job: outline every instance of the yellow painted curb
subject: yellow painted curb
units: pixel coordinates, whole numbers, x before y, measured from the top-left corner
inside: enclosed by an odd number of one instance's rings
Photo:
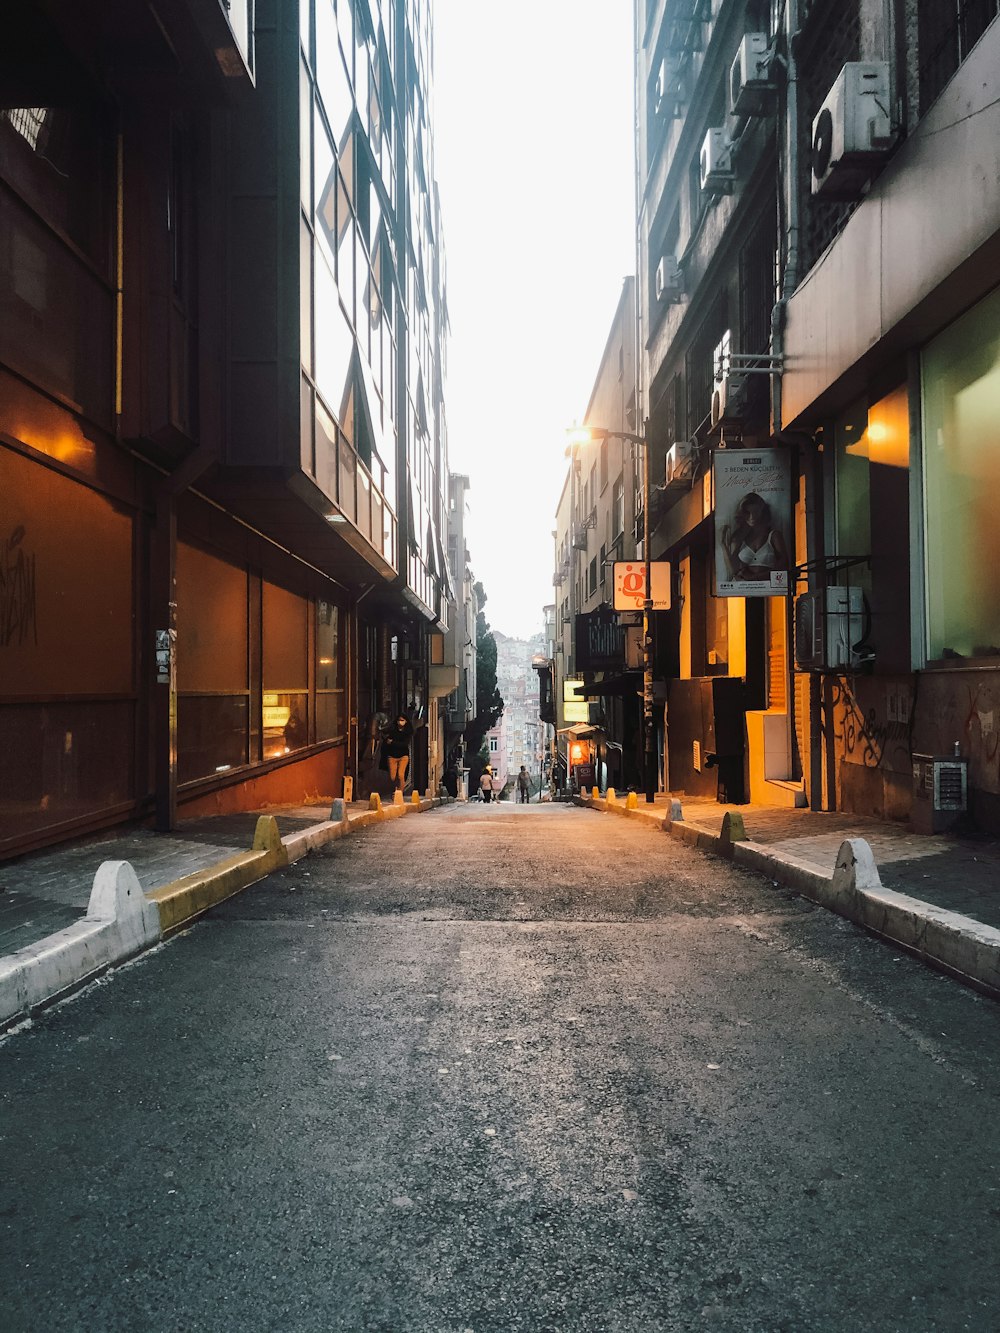
[[[262,878],[272,871],[289,864],[284,847],[277,850],[255,851],[237,854],[214,865],[151,891],[146,896],[158,906],[161,934],[167,935],[226,898]]]

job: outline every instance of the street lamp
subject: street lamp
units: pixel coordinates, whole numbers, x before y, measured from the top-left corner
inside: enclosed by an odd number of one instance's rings
[[[642,635],[643,657],[643,713],[645,802],[649,804],[654,803],[657,784],[657,768],[653,720],[652,616],[653,609],[651,579],[649,444],[645,435],[594,427],[575,427],[567,432],[571,446],[617,439],[633,443],[641,449],[643,468],[643,544],[645,571]]]

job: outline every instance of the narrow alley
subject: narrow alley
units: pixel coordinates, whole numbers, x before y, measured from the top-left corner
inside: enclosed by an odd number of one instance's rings
[[[632,823],[568,806],[460,805],[363,829],[229,899],[183,933],[0,1041],[0,1288],[4,1330],[379,1330],[385,1333],[728,1330],[732,1332],[992,1330],[1000,1309],[1000,1160],[994,1128],[1000,1087],[1000,1008],[768,880]]]

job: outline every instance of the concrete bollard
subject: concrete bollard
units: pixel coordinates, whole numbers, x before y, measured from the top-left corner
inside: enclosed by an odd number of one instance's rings
[[[630,791],[627,796],[626,801],[626,810],[636,810],[638,807],[638,800],[637,793]]]
[[[276,817],[263,815],[258,818],[252,847],[252,851],[262,851],[273,852],[281,849],[281,840]]]
[[[345,799],[337,798],[333,800],[329,817],[332,822],[343,822],[348,819],[347,804]]]
[[[160,938],[159,912],[155,904],[146,898],[131,863],[124,861],[106,861],[101,864],[94,878],[86,916],[88,922],[114,923],[119,940],[118,953],[131,954]]]
[[[720,834],[721,850],[731,852],[732,846],[735,842],[748,841],[742,816],[739,812],[727,811],[724,815]]]
[[[591,796],[594,801],[600,800],[600,793],[598,785],[594,785],[591,792]]]
[[[680,798],[671,798],[668,816],[669,822],[683,822],[684,818],[682,804]]]
[[[851,838],[842,843],[836,859],[832,880],[832,887],[835,895],[849,893],[854,890],[879,890],[883,887],[870,845],[862,838]]]
[[[617,797],[615,789],[612,787],[608,787],[606,795],[606,801],[609,806],[615,805],[617,802]]]
[[[405,803],[403,793],[397,788],[393,795],[393,806],[403,806]]]
[[[381,796],[376,792],[372,792],[369,798],[369,810],[373,812],[381,813],[382,809]]]
[[[411,797],[411,805],[417,808],[419,808],[421,804],[421,798],[418,790],[413,790]]]

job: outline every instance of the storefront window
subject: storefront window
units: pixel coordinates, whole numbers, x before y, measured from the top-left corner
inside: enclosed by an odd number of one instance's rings
[[[1000,530],[995,519],[995,497],[1000,487],[1000,294],[999,288],[928,345],[922,356],[924,493],[925,497],[927,644],[930,659],[1000,658],[1000,586],[994,574],[1000,563]]]
[[[308,686],[308,600],[266,581],[262,586],[263,674],[263,725],[264,759],[271,759],[304,747],[309,743]]]

